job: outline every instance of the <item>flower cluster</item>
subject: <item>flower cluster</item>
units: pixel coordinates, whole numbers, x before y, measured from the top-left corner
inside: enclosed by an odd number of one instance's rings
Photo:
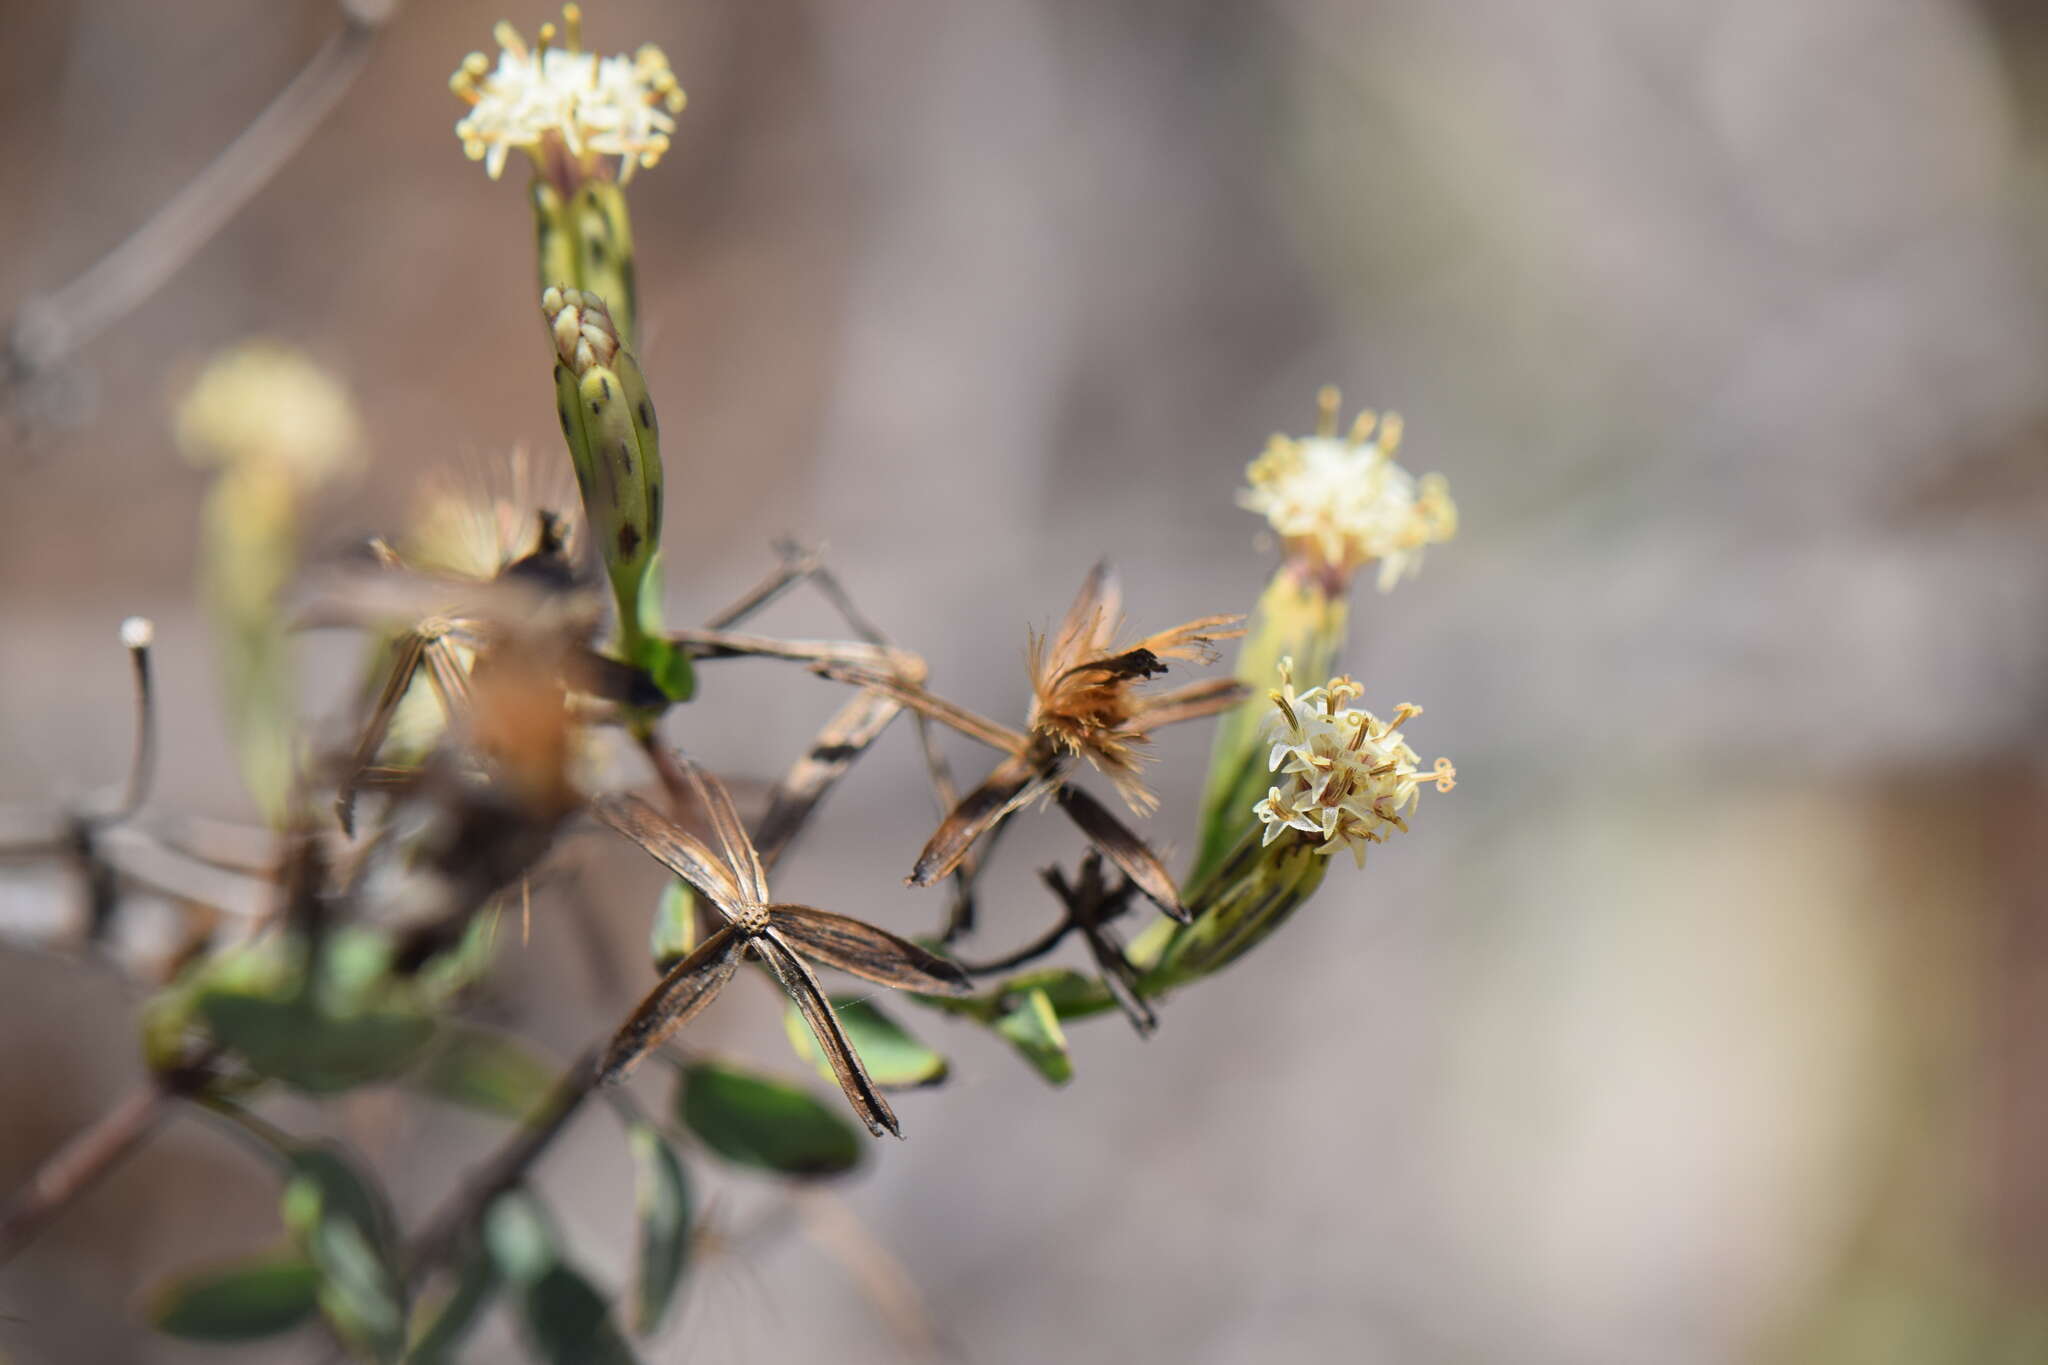
[[[1363,687],[1344,675],[1297,695],[1293,687],[1291,659],[1281,663],[1282,686],[1268,694],[1278,713],[1269,719],[1269,733],[1274,737],[1267,766],[1282,779],[1254,809],[1265,828],[1263,842],[1269,844],[1290,828],[1317,839],[1317,852],[1328,855],[1341,844],[1348,847],[1362,868],[1367,844],[1384,841],[1386,828],[1407,829],[1403,813],[1417,806],[1421,784],[1434,779],[1440,792],[1452,789],[1456,773],[1449,760],[1438,758],[1431,773],[1418,771],[1419,759],[1399,733],[1401,725],[1421,712],[1421,708],[1404,702],[1387,722],[1346,704],[1362,697]]]
[[[1346,438],[1335,435],[1337,394],[1326,389],[1320,399],[1323,417],[1318,434],[1300,439],[1276,434],[1247,471],[1250,487],[1239,493],[1239,505],[1266,516],[1291,553],[1340,583],[1364,563],[1379,562],[1377,585],[1382,592],[1419,567],[1422,547],[1452,538],[1457,528],[1456,510],[1443,477],[1434,473],[1419,480],[1395,461],[1403,427],[1399,416],[1390,413],[1382,420],[1370,411],[1362,413]]]
[[[499,23],[493,32],[501,50],[494,69],[483,53],[470,53],[450,79],[451,89],[472,107],[455,129],[469,158],[483,161],[491,178],[498,179],[512,150],[526,151],[545,172],[573,166],[586,174],[613,175],[611,166],[599,158],[617,158],[616,178],[624,182],[638,166],[653,167],[667,150],[685,98],[663,52],[650,43],[633,54],[600,58],[580,49],[580,12],[571,4],[564,9],[566,42],[555,47],[553,25],[544,25],[534,48],[508,23]]]

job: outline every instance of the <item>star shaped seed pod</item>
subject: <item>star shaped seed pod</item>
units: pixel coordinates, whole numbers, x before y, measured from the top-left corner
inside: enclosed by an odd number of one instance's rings
[[[806,906],[771,903],[764,864],[723,785],[686,758],[676,762],[711,821],[721,851],[716,852],[637,797],[621,793],[598,798],[591,807],[599,818],[630,838],[704,896],[726,922],[669,971],[616,1034],[600,1064],[603,1078],[614,1082],[701,1011],[732,978],[744,953],[764,961],[804,1016],[855,1111],[877,1136],[884,1130],[901,1137],[898,1121],[842,1030],[805,956],[875,983],[926,994],[957,995],[971,990],[971,981],[954,964],[898,936],[855,919]]]
[[[1158,858],[1113,812],[1067,780],[1070,761],[1078,755],[1109,776],[1134,813],[1146,814],[1158,804],[1142,779],[1139,764],[1153,728],[1226,710],[1246,697],[1248,689],[1232,679],[1215,679],[1149,695],[1137,691],[1142,682],[1167,670],[1167,660],[1210,663],[1217,657],[1211,642],[1242,634],[1241,615],[1199,618],[1118,649],[1112,644],[1120,623],[1121,592],[1105,562],[1091,572],[1064,620],[1050,640],[1033,634],[1029,657],[1035,695],[1025,730],[1019,731],[975,714],[907,683],[856,667],[821,663],[818,673],[893,697],[930,717],[1007,754],[980,786],[961,799],[927,842],[908,881],[928,887],[960,867],[974,843],[1031,800],[1050,795],[1102,852],[1169,916],[1186,918],[1174,881]]]

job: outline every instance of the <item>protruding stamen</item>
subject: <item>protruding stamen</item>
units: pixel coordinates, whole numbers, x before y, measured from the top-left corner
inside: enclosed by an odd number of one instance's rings
[[[1291,730],[1299,732],[1301,728],[1299,719],[1283,691],[1278,688],[1269,692],[1269,698],[1279,709],[1285,717]]]
[[[1316,431],[1318,435],[1326,438],[1334,436],[1337,428],[1341,395],[1340,391],[1335,385],[1326,385],[1319,390],[1316,398],[1318,414]]]

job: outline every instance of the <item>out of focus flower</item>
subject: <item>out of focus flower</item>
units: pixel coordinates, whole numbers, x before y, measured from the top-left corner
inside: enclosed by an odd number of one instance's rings
[[[653,167],[667,150],[685,98],[663,52],[649,43],[632,55],[603,57],[581,50],[579,7],[564,6],[564,43],[556,46],[554,25],[544,25],[532,48],[512,25],[501,21],[493,31],[500,50],[495,67],[483,53],[470,53],[450,79],[451,89],[472,107],[455,127],[468,157],[482,161],[493,180],[501,175],[512,150],[525,151],[548,178],[562,184],[590,177],[628,181],[637,167]]]
[[[1454,786],[1455,770],[1447,759],[1438,759],[1431,772],[1419,771],[1420,760],[1399,732],[1422,708],[1404,702],[1387,721],[1347,704],[1362,697],[1362,686],[1342,675],[1298,695],[1292,685],[1291,661],[1282,661],[1282,685],[1268,694],[1277,714],[1268,721],[1272,744],[1267,766],[1281,778],[1254,810],[1265,827],[1262,842],[1269,844],[1291,828],[1309,836],[1319,853],[1328,855],[1340,846],[1349,848],[1362,868],[1367,844],[1383,842],[1389,829],[1406,830],[1405,813],[1416,808],[1421,784],[1434,780],[1440,792]]]
[[[360,446],[361,429],[355,406],[341,383],[294,348],[268,342],[250,342],[220,354],[208,364],[176,409],[173,434],[181,450],[194,465],[263,470],[307,488],[344,469]]]
[[[557,555],[563,564],[573,563],[581,522],[578,494],[567,468],[560,460],[534,461],[525,450],[515,450],[506,463],[493,462],[430,480],[411,518],[403,546],[404,562],[426,572],[479,582],[493,581],[507,570],[541,552]]]
[[[1250,486],[1239,494],[1240,505],[1265,516],[1294,559],[1334,584],[1343,584],[1357,568],[1378,561],[1377,587],[1383,592],[1418,568],[1424,545],[1451,539],[1457,528],[1456,510],[1441,474],[1417,478],[1395,461],[1403,429],[1399,416],[1362,412],[1347,437],[1336,436],[1337,391],[1326,388],[1319,397],[1321,419],[1317,435],[1297,438],[1276,434],[1247,470]]]

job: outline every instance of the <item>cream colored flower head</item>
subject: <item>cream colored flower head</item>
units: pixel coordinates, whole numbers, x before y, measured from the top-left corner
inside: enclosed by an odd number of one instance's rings
[[[469,158],[482,161],[493,180],[500,176],[512,150],[525,151],[543,172],[560,181],[571,175],[629,180],[637,167],[653,167],[667,150],[685,98],[662,51],[649,43],[633,55],[600,56],[581,50],[579,8],[570,4],[564,8],[565,42],[556,46],[554,25],[544,25],[533,47],[508,23],[500,22],[493,32],[500,49],[495,68],[483,53],[471,53],[450,79],[451,89],[472,107],[455,129]]]
[[[1277,713],[1268,718],[1269,767],[1280,780],[1253,809],[1265,827],[1262,843],[1270,844],[1291,828],[1309,837],[1318,853],[1328,855],[1340,847],[1349,848],[1359,866],[1364,866],[1366,845],[1383,841],[1390,829],[1406,831],[1405,815],[1417,806],[1421,784],[1434,780],[1440,792],[1453,788],[1456,772],[1448,760],[1439,758],[1430,772],[1419,771],[1420,760],[1399,732],[1405,723],[1422,712],[1420,707],[1402,703],[1389,721],[1348,705],[1363,695],[1360,685],[1343,675],[1299,694],[1293,688],[1291,659],[1281,661],[1281,686],[1269,694]]]
[[[308,488],[349,467],[361,444],[361,429],[355,406],[343,384],[302,353],[284,345],[261,341],[242,344],[213,358],[178,405],[174,418],[174,435],[181,450],[194,464],[267,469]]]
[[[1423,546],[1452,538],[1458,517],[1445,480],[1437,473],[1418,479],[1395,461],[1403,429],[1399,415],[1362,412],[1347,437],[1336,436],[1338,394],[1327,388],[1318,396],[1321,415],[1317,434],[1299,439],[1276,434],[1247,471],[1250,487],[1239,493],[1239,504],[1265,516],[1292,556],[1341,585],[1362,565],[1378,561],[1377,587],[1383,592],[1419,568]]]

